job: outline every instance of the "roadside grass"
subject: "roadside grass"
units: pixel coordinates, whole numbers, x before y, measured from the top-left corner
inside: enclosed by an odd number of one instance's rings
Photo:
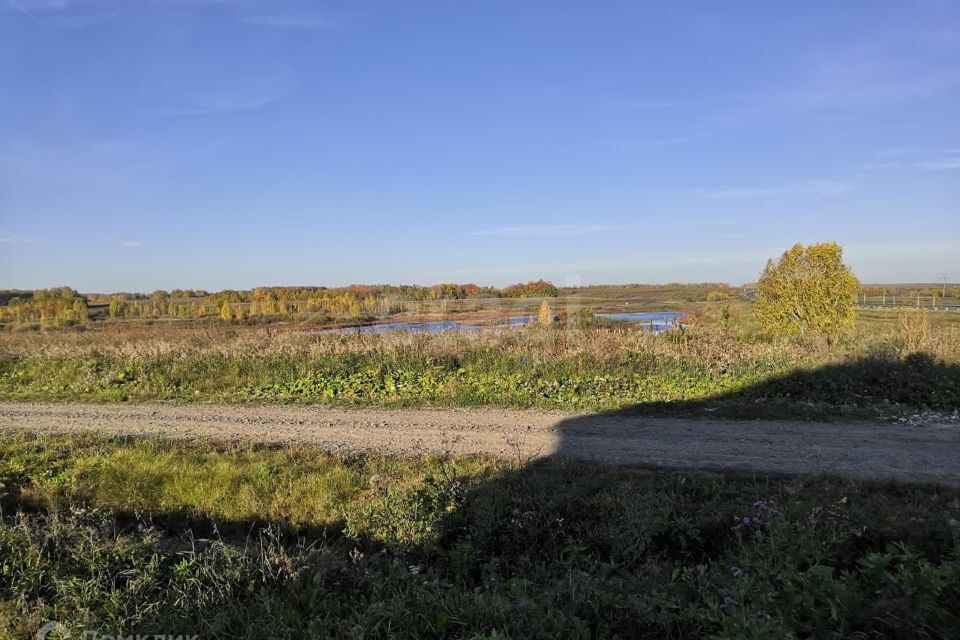
[[[288,328],[160,324],[135,330],[125,325],[95,329],[0,333],[0,400],[287,402],[390,406],[466,406],[533,407],[574,411],[614,411],[628,408],[662,414],[713,413],[727,417],[756,418],[892,417],[922,409],[950,412],[960,406],[960,325],[946,314],[898,321],[897,314],[865,320],[855,334],[842,341],[770,341],[757,334],[748,308],[741,304],[730,313],[717,306],[702,305],[684,329],[653,337],[636,328],[604,323],[446,334],[319,334]],[[796,390],[777,381],[803,382]]]
[[[365,638],[838,637],[949,638],[960,628],[960,490],[930,486],[875,485],[825,478],[794,479],[695,472],[639,471],[546,461],[523,466],[476,458],[333,457],[311,449],[84,436],[60,437],[0,435],[0,635],[28,638],[47,620],[58,620],[72,630],[114,634],[197,634],[204,638]]]

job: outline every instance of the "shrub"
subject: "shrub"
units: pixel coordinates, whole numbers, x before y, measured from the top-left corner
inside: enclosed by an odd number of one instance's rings
[[[777,263],[769,260],[757,284],[758,294],[756,313],[758,318],[769,333],[782,336],[795,336],[822,335],[832,338],[851,330],[855,319],[855,303],[859,282],[842,259],[842,248],[836,243],[828,242],[806,246],[798,243],[782,255]]]
[[[549,304],[545,299],[541,304],[538,313],[538,323],[544,325],[552,324],[553,320],[553,314]]]
[[[706,300],[709,301],[720,301],[727,300],[731,297],[729,292],[720,290],[712,290],[707,293]]]
[[[504,289],[504,293],[509,297],[519,298],[526,297],[557,297],[559,294],[559,289],[549,281],[541,280],[524,283],[512,284]]]

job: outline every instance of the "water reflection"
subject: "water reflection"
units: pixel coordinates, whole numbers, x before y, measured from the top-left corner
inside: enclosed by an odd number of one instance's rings
[[[484,328],[500,326],[517,327],[537,322],[537,317],[532,315],[512,316],[487,324],[471,324],[467,321],[455,321],[451,320],[412,322],[395,322],[325,330],[324,333],[382,333],[394,331],[401,331],[437,333],[448,331],[478,331]],[[674,311],[664,312],[604,313],[595,313],[594,317],[613,321],[634,322],[644,323],[653,333],[659,334],[673,327],[683,313]]]

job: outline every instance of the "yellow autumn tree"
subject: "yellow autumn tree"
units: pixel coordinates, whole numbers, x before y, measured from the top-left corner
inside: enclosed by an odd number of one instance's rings
[[[233,312],[231,306],[229,302],[225,300],[222,304],[220,311],[220,318],[223,320],[231,320],[233,316]]]
[[[553,323],[553,313],[547,301],[543,300],[538,312],[538,324],[548,325]]]
[[[855,305],[859,282],[850,269],[842,260],[842,247],[833,241],[805,246],[799,243],[783,253],[777,263],[770,259],[758,281],[756,311],[757,318],[769,333],[781,336],[798,336],[821,335],[833,338],[852,329],[855,318]]]

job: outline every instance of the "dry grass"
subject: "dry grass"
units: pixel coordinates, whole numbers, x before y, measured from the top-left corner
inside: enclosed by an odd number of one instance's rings
[[[544,359],[587,356],[598,361],[618,357],[625,352],[640,352],[658,356],[690,357],[723,366],[739,361],[778,356],[815,361],[870,355],[881,345],[898,346],[906,352],[924,351],[945,362],[960,362],[960,325],[907,308],[883,323],[861,324],[851,336],[833,345],[814,339],[803,341],[769,341],[754,335],[750,317],[742,312],[731,332],[725,333],[716,327],[716,308],[711,313],[698,315],[689,330],[666,336],[653,336],[635,327],[572,327],[568,325],[545,331],[536,326],[519,330],[491,328],[479,332],[415,333],[328,333],[313,331],[294,325],[251,326],[210,323],[108,324],[84,328],[24,332],[0,331],[0,357],[34,357],[77,358],[104,356],[118,358],[277,355],[313,358],[354,354],[369,355],[403,352],[429,357],[457,356],[469,351],[494,350],[506,354]]]
[[[931,325],[929,312],[924,308],[906,307],[900,309],[897,314],[897,331],[903,342],[903,353],[923,352],[929,350],[931,341]]]
[[[768,341],[754,332],[748,309],[739,308],[724,324],[716,321],[723,308],[715,305],[690,320],[685,328],[654,337],[637,326],[560,323],[516,329],[491,328],[475,333],[327,333],[299,325],[250,325],[217,323],[95,324],[82,329],[0,333],[0,397],[8,400],[173,401],[283,401],[386,405],[543,407],[577,411],[643,406],[652,411],[700,411],[689,403],[718,400],[729,417],[895,416],[918,408],[952,412],[960,395],[960,324],[945,314],[898,324],[895,313],[868,319],[849,337],[832,343],[819,339]],[[907,357],[922,349],[923,358]]]

